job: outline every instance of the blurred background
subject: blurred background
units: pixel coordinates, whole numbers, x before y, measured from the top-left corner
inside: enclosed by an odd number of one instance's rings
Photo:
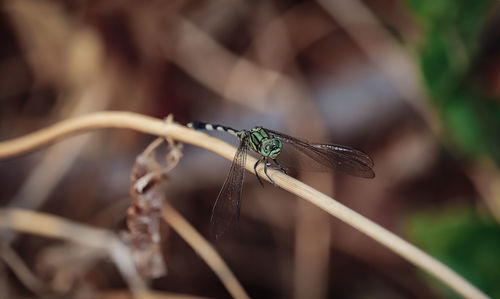
[[[173,113],[175,120],[183,124],[195,120],[218,123],[240,129],[259,125],[312,141],[331,142],[362,149],[374,159],[376,178],[369,180],[333,173],[298,173],[298,178],[406,239],[449,266],[492,297],[500,298],[500,118],[500,10],[496,0],[316,1],[255,1],[233,0],[191,1],[129,0],[89,1],[5,0],[0,2],[0,140],[8,140],[75,116],[102,110],[126,110],[161,118]],[[267,183],[263,189],[251,173],[246,173],[240,221],[214,244],[252,298],[444,298],[455,297],[454,293],[389,250],[322,211]],[[115,128],[79,135],[24,155],[0,162],[0,199],[3,207],[13,206],[44,211],[90,225],[119,232],[125,229],[126,208],[130,203],[130,175],[135,158],[155,137]],[[62,247],[62,242],[29,235],[10,236],[3,232],[4,245],[7,241],[38,278],[50,287],[46,295],[93,298],[126,289],[126,285],[110,261],[81,264],[74,248]],[[231,164],[213,153],[186,145],[183,157],[163,187],[167,198],[204,236],[208,236],[211,209]],[[164,225],[162,229],[162,248],[169,274],[151,281],[155,290],[226,299],[229,295],[212,271],[177,234]],[[37,298],[2,261],[0,271],[2,298]],[[212,134],[236,145],[236,139],[221,133]]]

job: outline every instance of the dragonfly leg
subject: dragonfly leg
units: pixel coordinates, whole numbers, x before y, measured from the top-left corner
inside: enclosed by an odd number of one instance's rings
[[[267,159],[264,166],[264,171],[267,177],[274,186],[276,186],[275,183],[269,175],[268,176],[267,170],[268,168],[272,168],[271,165],[271,163],[267,162]]]
[[[281,171],[285,174],[288,174],[287,169],[281,166],[281,164],[275,159],[273,159],[273,162],[278,166],[280,171]]]
[[[264,185],[256,169],[259,163],[263,161],[260,158],[254,165],[254,171],[257,178],[261,186],[264,187]]]

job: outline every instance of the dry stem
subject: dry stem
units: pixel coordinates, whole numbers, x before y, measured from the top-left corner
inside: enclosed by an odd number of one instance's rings
[[[4,263],[10,267],[20,281],[32,292],[38,296],[41,297],[49,291],[50,287],[37,277],[35,275],[24,262],[14,249],[8,244],[2,244],[0,247],[0,256]]]
[[[149,298],[153,295],[148,289],[145,283],[137,274],[130,258],[129,249],[113,234],[105,230],[94,228],[69,221],[59,217],[39,212],[35,212],[21,209],[12,208],[0,210],[0,228],[8,228],[16,231],[34,234],[54,238],[61,238],[82,245],[102,250],[108,253],[128,283],[133,294],[139,298]]]
[[[166,200],[163,204],[162,214],[162,218],[184,239],[209,266],[217,275],[233,298],[249,298],[245,291],[229,268],[225,263],[217,252],[207,240],[201,236],[189,222],[178,213]]]
[[[210,150],[232,161],[236,151],[234,147],[220,140],[176,124],[168,124],[161,120],[129,112],[101,112],[67,120],[55,125],[13,140],[0,143],[0,159],[17,155],[36,148],[63,136],[93,129],[104,128],[125,128],[132,129],[142,132],[160,136],[166,136]],[[269,171],[270,175],[278,186],[312,203],[327,212],[364,233],[406,259],[418,267],[428,272],[463,296],[469,298],[488,298],[487,296],[452,270],[416,247],[375,223],[320,192],[301,182],[278,171]],[[252,172],[255,158],[248,156],[246,169]],[[265,178],[262,167],[258,169],[260,176]]]

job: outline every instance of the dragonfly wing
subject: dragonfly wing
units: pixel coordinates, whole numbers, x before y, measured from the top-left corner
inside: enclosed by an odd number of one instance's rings
[[[233,160],[229,173],[217,198],[213,207],[211,218],[211,230],[210,234],[216,239],[223,234],[235,219],[239,219],[241,200],[242,189],[247,155],[247,147],[244,139],[240,144]]]
[[[366,178],[374,178],[375,174],[372,169],[374,164],[371,158],[364,152],[345,146],[333,144],[320,144],[312,143],[275,131],[266,129],[268,132],[281,139],[285,145],[281,154],[277,158],[281,164],[292,169],[296,168],[290,160],[293,155],[296,158],[301,155],[306,156],[315,161],[317,163],[308,163],[302,167],[306,170],[316,170],[323,171],[331,169],[355,176]]]

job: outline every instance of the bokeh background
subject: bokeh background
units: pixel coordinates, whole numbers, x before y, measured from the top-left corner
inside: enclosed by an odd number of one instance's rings
[[[74,116],[102,110],[126,110],[162,118],[172,113],[179,124],[195,120],[213,122],[241,129],[260,125],[310,140],[344,144],[365,150],[375,161],[376,178],[371,180],[326,173],[299,173],[297,177],[413,243],[445,263],[492,297],[500,298],[500,66],[500,10],[496,0],[326,1],[255,1],[233,0],[191,1],[142,1],[120,0],[94,1],[2,0],[0,14],[0,140],[10,139]],[[241,220],[214,244],[252,298],[454,298],[454,293],[378,243],[309,204],[267,183],[263,189],[252,174],[246,173]],[[125,212],[130,202],[130,174],[135,158],[155,137],[115,128],[76,136],[19,157],[0,161],[0,198],[2,205],[35,209],[117,232],[125,229]],[[21,235],[11,241],[14,249],[33,272],[51,287],[48,295],[87,298],[109,296],[127,287],[113,265],[105,259],[79,268],[79,258],[72,248],[61,249],[62,242],[34,236]],[[182,160],[170,174],[163,190],[171,203],[207,238],[211,208],[229,169],[230,162],[207,151],[185,145]],[[216,276],[182,239],[163,225],[163,254],[168,264],[168,275],[151,281],[156,290],[202,296],[222,298],[230,297]],[[0,273],[2,298],[38,297],[25,287],[3,262]],[[214,132],[215,136],[237,144],[233,137]]]

